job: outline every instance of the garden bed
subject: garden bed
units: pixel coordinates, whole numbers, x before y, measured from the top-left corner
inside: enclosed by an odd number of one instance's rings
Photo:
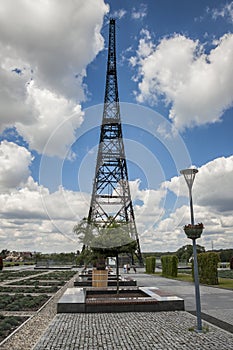
[[[61,281],[53,280],[55,281],[47,281],[41,280],[38,278],[36,279],[28,279],[22,280],[15,282],[16,281],[6,284],[8,285],[27,286],[25,285],[32,286],[52,286],[56,285],[59,286],[63,286],[66,282],[65,280]]]
[[[39,275],[43,272],[36,272],[31,270],[28,270],[24,271],[1,271],[0,274],[0,282],[17,279],[31,276],[35,276],[35,278],[38,278],[34,275]]]
[[[4,294],[0,295],[0,310],[9,311],[36,311],[51,297],[46,294],[43,294],[36,296],[20,294],[15,294],[11,295],[7,294]]]
[[[27,317],[15,316],[4,316],[0,314],[0,343],[8,336],[17,328],[24,322],[27,320]]]
[[[8,286],[0,286],[0,293],[55,293],[57,292],[59,288],[56,286],[26,286],[28,285],[20,286],[10,286],[6,285]]]
[[[59,289],[65,285],[77,272],[75,271],[43,271],[28,270],[24,271],[0,271],[0,342],[24,322],[28,316],[27,314],[33,315],[37,313],[55,293],[59,293]]]
[[[75,271],[52,271],[47,274],[43,274],[43,278],[40,279],[47,280],[52,280],[67,281],[71,279],[77,272]],[[31,279],[39,279],[36,276]],[[39,272],[42,273],[44,272]]]

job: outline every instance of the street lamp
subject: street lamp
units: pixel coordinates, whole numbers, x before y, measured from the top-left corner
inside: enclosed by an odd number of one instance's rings
[[[190,207],[191,221],[191,225],[185,225],[184,230],[188,238],[192,239],[193,243],[194,270],[195,291],[196,303],[197,328],[197,332],[202,332],[201,307],[200,298],[199,282],[198,269],[197,256],[196,243],[196,239],[200,237],[203,229],[203,225],[201,224],[195,225],[194,222],[193,201],[192,200],[192,188],[195,177],[195,176],[198,171],[197,169],[185,169],[180,171],[180,173],[185,176],[184,177],[188,186],[189,190]]]

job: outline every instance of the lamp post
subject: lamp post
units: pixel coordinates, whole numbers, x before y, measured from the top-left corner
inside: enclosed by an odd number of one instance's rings
[[[196,243],[196,239],[200,237],[203,229],[203,225],[201,224],[195,225],[194,222],[193,201],[192,200],[192,188],[195,177],[195,176],[198,171],[197,169],[185,169],[180,171],[180,173],[185,176],[184,177],[188,186],[189,190],[190,208],[191,221],[191,225],[184,226],[184,230],[188,238],[192,239],[193,243],[194,270],[195,291],[196,305],[197,327],[197,332],[202,332],[201,308],[200,297],[199,280],[198,271],[197,254]]]

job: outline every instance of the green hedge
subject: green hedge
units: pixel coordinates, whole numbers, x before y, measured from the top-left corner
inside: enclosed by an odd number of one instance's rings
[[[146,257],[146,273],[153,273],[155,272],[156,262],[156,257],[152,256],[150,257]]]
[[[176,255],[165,255],[161,257],[162,269],[162,276],[167,277],[177,277],[178,265],[178,259]]]
[[[233,257],[231,257],[230,262],[230,269],[233,270]]]
[[[217,285],[218,283],[218,269],[217,271],[218,265],[219,260],[220,262],[219,254],[214,252],[207,252],[205,253],[201,253],[197,255],[199,277],[200,283],[212,285]]]

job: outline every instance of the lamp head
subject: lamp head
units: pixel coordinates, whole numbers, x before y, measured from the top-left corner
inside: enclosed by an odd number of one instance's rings
[[[190,169],[184,169],[179,172],[183,175],[184,175],[184,177],[189,188],[191,190],[195,177],[195,176],[198,171],[199,170],[192,168],[188,168]]]

